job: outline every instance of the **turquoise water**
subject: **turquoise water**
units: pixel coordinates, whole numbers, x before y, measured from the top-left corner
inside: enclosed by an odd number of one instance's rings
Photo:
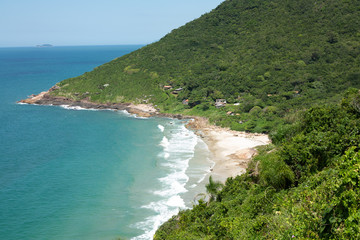
[[[209,157],[206,145],[193,133],[185,128],[183,121],[170,119],[158,118],[143,119],[132,116],[125,112],[80,110],[68,109],[64,107],[21,105],[14,103],[28,95],[46,90],[61,80],[84,73],[103,63],[141,47],[141,46],[120,46],[66,47],[42,48],[0,48],[0,134],[1,138],[0,151],[0,233],[1,239],[114,239],[121,237],[128,239],[150,239],[155,230],[159,225],[179,210],[191,206],[191,199],[197,191],[203,191],[203,184],[202,180],[207,173],[210,163],[203,160]]]

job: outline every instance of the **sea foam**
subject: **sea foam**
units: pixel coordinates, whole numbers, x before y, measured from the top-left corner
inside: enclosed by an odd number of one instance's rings
[[[151,119],[148,117],[142,117],[135,115],[137,114],[132,114],[130,113],[126,110],[119,110],[120,113],[128,117],[138,119],[145,119],[143,120]]]
[[[60,105],[60,107],[68,110],[83,110],[94,111],[98,111],[98,109],[89,108],[85,108],[78,106],[62,105]]]
[[[158,127],[164,135],[159,144],[163,150],[160,155],[160,166],[167,172],[165,176],[158,178],[160,189],[154,189],[151,193],[156,196],[160,197],[158,201],[154,201],[146,205],[142,206],[142,208],[152,210],[155,214],[132,226],[134,227],[143,230],[143,234],[131,239],[135,240],[152,239],[152,238],[159,226],[172,216],[178,213],[179,209],[186,209],[185,203],[180,194],[187,192],[185,186],[189,179],[186,173],[190,161],[194,156],[195,147],[198,141],[198,137],[194,133],[190,131],[182,124],[173,122],[165,126],[159,124]]]
[[[162,133],[163,131],[164,133],[164,128],[165,130],[164,126],[159,124],[158,127]]]

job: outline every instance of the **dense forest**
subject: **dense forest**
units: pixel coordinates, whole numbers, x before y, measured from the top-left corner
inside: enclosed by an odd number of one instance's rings
[[[275,145],[270,145],[262,147],[259,154],[252,162],[246,173],[235,178],[229,178],[222,188],[216,186],[216,182],[210,181],[207,189],[211,197],[209,202],[201,201],[191,210],[182,211],[160,227],[154,239],[254,239],[360,239],[360,143],[360,92],[356,89],[351,89],[345,95],[342,101],[337,104],[313,107],[301,113],[298,120],[282,134],[276,137]]]
[[[236,130],[269,133],[273,144],[259,148],[259,155],[253,159],[244,175],[228,179],[224,186],[210,179],[207,190],[210,197],[199,201],[192,209],[182,211],[160,227],[154,238],[161,239],[360,239],[360,154],[360,31],[360,0],[226,0],[212,11],[168,34],[159,41],[96,68],[78,77],[65,80],[57,84],[58,88],[50,93],[76,100],[83,99],[103,103],[131,102],[136,103],[151,103],[163,112],[203,116],[207,117],[214,123]],[[216,99],[225,99],[227,104],[215,107]]]
[[[53,93],[75,99],[87,98],[95,102],[146,102],[153,103],[164,112],[173,112],[191,115],[203,115],[219,125],[230,127],[235,130],[242,130],[256,132],[270,132],[276,125],[287,123],[290,117],[284,120],[285,115],[290,116],[298,110],[306,108],[315,103],[336,102],[340,97],[339,93],[350,87],[360,88],[360,0],[301,0],[297,1],[281,0],[227,0],[211,12],[173,31],[157,42],[144,47],[130,54],[114,60],[78,77],[66,80],[58,84],[61,88]],[[217,99],[225,99],[229,103],[226,108],[216,109],[213,102]],[[233,116],[226,116],[229,111],[234,112]],[[241,103],[234,107],[233,103]],[[170,85],[171,89],[163,88]],[[183,100],[189,100],[183,105]]]

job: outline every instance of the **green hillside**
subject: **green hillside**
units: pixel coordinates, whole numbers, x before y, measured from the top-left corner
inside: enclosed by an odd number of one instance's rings
[[[333,104],[321,107],[313,107],[301,114],[301,119],[295,122],[279,140],[276,145],[269,145],[261,148],[260,153],[251,163],[246,173],[235,178],[228,178],[225,186],[220,190],[215,187],[216,183],[208,184],[207,189],[212,198],[209,202],[201,201],[190,210],[182,211],[160,227],[155,236],[154,240],[178,240],[261,239],[360,239],[360,97],[359,90],[352,90],[347,93],[340,104]]]
[[[336,99],[338,94],[349,87],[360,87],[360,1],[346,0],[321,0],[317,1],[307,0],[292,1],[280,0],[227,0],[210,13],[206,14],[178,29],[174,30],[159,41],[120,58],[114,60],[76,78],[68,79],[58,84],[62,87],[56,94],[76,99],[88,97],[95,102],[140,102],[147,101],[157,104],[162,110],[204,115],[221,125],[231,126],[234,130],[244,130],[266,132],[273,128],[272,122],[276,122],[287,113],[324,100],[329,101]],[[229,103],[240,102],[239,106],[217,111],[212,107],[214,99],[225,98]],[[226,118],[226,111],[232,111],[239,115]],[[176,88],[184,88],[176,95],[171,93]],[[164,91],[163,85],[171,85],[173,89]],[[189,105],[180,104],[184,99],[188,99]]]
[[[101,66],[81,76],[65,80],[58,84],[60,88],[50,93],[77,100],[86,98],[94,102],[117,102],[152,103],[165,112],[205,116],[219,125],[238,130],[270,133],[273,144],[260,148],[260,154],[251,162],[247,171],[244,175],[228,179],[223,188],[211,181],[207,188],[211,201],[201,201],[191,210],[182,211],[160,227],[156,234],[155,239],[313,239],[360,239],[360,119],[360,0],[227,0],[211,12],[173,31],[157,42]],[[226,99],[228,105],[218,108],[214,107],[215,99]]]

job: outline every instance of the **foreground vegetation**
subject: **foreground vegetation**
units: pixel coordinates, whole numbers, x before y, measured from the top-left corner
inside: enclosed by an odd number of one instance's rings
[[[341,104],[321,107],[314,107],[300,114],[296,123],[277,136],[275,145],[265,146],[260,149],[261,153],[255,158],[244,175],[228,179],[223,189],[214,194],[209,202],[200,201],[192,210],[182,211],[167,222],[157,231],[154,239],[282,239],[360,239],[360,233],[360,124],[360,95],[356,89],[348,92]]]
[[[345,0],[301,0],[297,1],[279,0],[227,0],[211,12],[173,31],[157,42],[142,48],[130,54],[114,60],[78,77],[66,80],[58,84],[62,88],[53,93],[75,99],[87,98],[95,102],[118,102],[153,103],[164,112],[171,112],[208,116],[212,122],[238,130],[257,132],[269,132],[277,126],[291,122],[291,115],[315,103],[336,102],[340,98],[338,94],[350,87],[360,87],[360,17],[360,2]],[[225,98],[229,104],[226,108],[215,109],[214,100]],[[183,89],[174,95],[173,91],[179,88]],[[183,105],[182,101],[188,99],[188,105]],[[229,111],[234,112],[233,116],[226,115]],[[163,86],[171,86],[173,89],[164,89]],[[237,107],[231,103],[240,103]]]

